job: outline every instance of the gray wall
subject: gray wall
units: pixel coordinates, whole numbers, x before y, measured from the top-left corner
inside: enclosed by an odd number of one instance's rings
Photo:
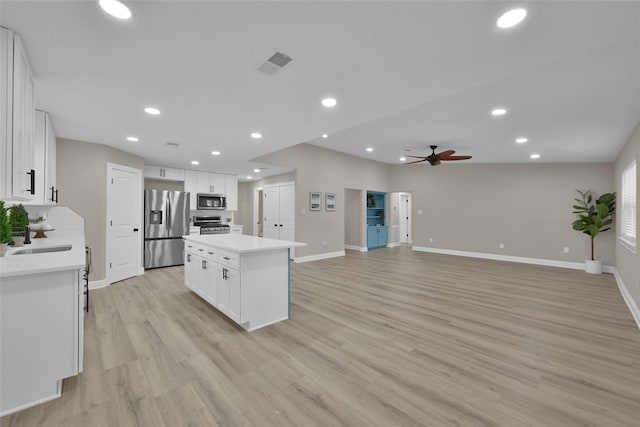
[[[386,191],[389,179],[389,167],[385,164],[306,144],[301,144],[260,157],[256,161],[296,168],[296,241],[306,242],[308,246],[296,249],[296,257],[301,257],[344,250],[345,236],[345,188],[356,189]],[[323,201],[323,211],[309,211],[309,195],[311,191],[327,192],[336,193],[336,211],[326,212]]]
[[[105,279],[106,229],[106,211],[107,163],[113,163],[143,170],[144,163],[142,158],[126,152],[103,145],[57,138],[57,183],[59,191],[59,205],[68,206],[85,218],[86,244],[92,248],[93,269],[90,280],[95,281]]]
[[[361,247],[362,236],[364,229],[363,220],[364,222],[364,207],[362,203],[363,190],[345,189],[344,201],[345,211],[345,245]]]
[[[437,167],[426,165],[399,165],[391,167],[391,190],[412,192],[413,244],[417,246],[574,262],[582,262],[589,257],[589,237],[571,229],[573,199],[577,196],[576,189],[591,189],[597,193],[614,191],[613,164],[528,164],[443,164]],[[596,240],[596,256],[606,265],[614,265],[614,230],[599,235]],[[563,247],[569,247],[570,253],[563,253]],[[504,249],[499,248],[500,243],[504,243]]]
[[[635,254],[618,242],[615,249],[616,255],[616,267],[620,277],[634,300],[636,307],[640,307],[640,240],[637,235],[636,240],[636,252]],[[614,166],[616,185],[616,191],[621,192],[621,174],[625,167],[635,158],[636,162],[636,189],[640,191],[640,174],[637,173],[640,161],[640,122],[628,142],[622,150],[617,159]],[[636,224],[640,224],[640,209],[636,209],[637,216],[636,220]],[[636,194],[637,204],[640,200],[640,194]]]

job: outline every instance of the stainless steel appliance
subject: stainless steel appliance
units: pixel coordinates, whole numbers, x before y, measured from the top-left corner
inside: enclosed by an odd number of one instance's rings
[[[197,193],[197,210],[225,210],[227,206],[226,201],[226,196],[222,194]]]
[[[194,225],[200,227],[200,235],[211,234],[226,234],[230,233],[230,227],[226,224],[222,224],[220,216],[194,216]]]
[[[190,193],[177,191],[145,190],[145,232],[144,241],[145,245],[144,256],[144,268],[152,268],[184,264],[184,242],[181,236],[189,234],[189,215]]]

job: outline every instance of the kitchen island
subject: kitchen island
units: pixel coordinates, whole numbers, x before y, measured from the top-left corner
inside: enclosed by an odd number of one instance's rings
[[[185,244],[185,285],[228,317],[249,331],[256,329],[290,318],[290,248],[306,246],[305,243],[278,240],[238,234],[220,234],[218,235],[196,235],[184,236]]]

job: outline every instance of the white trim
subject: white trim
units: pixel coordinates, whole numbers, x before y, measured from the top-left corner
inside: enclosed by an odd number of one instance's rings
[[[571,262],[554,260],[533,258],[484,253],[473,252],[415,246],[412,246],[413,251],[417,251],[467,257],[487,259],[512,262],[530,264],[549,266],[572,269],[585,270],[585,263],[581,262]],[[615,269],[613,266],[603,266],[602,269],[604,273],[613,273]]]
[[[634,254],[638,253],[637,252],[637,249],[636,242],[631,240],[625,236],[618,236],[617,238],[620,245],[626,249]]]
[[[103,288],[108,286],[112,283],[106,279],[102,279],[100,280],[94,281],[90,281],[88,286],[90,290]]]
[[[294,260],[295,263],[301,263],[319,260],[337,257],[345,256],[345,251],[344,250],[340,251],[332,252],[312,255],[300,257],[295,257]]]
[[[624,283],[617,270],[615,267],[613,272],[616,282],[625,302],[633,317],[639,329],[640,329],[640,309],[628,291]]]
[[[354,250],[362,252],[368,252],[368,248],[366,247],[362,247],[354,245],[346,245],[345,243],[345,249]]]
[[[0,412],[0,418],[23,410],[34,406],[38,405],[60,398],[62,393],[59,387],[57,387],[59,391],[55,394],[36,401],[25,404],[8,410],[4,412]]]
[[[140,267],[139,268],[137,274],[137,276],[140,276],[145,274],[145,272],[144,268]]]
[[[400,246],[403,243],[399,242],[391,242],[393,243],[388,243],[387,246],[389,248]]]

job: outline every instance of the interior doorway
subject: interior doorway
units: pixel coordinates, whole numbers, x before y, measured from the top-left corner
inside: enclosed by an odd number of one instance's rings
[[[404,243],[407,244],[412,243],[411,232],[411,193],[400,193],[399,211],[399,215],[400,243]]]
[[[111,163],[108,163],[107,186],[107,208],[106,241],[107,245],[105,268],[106,266],[106,279],[110,284],[142,273],[142,240],[143,236],[141,224],[142,194],[142,175],[141,170]]]

